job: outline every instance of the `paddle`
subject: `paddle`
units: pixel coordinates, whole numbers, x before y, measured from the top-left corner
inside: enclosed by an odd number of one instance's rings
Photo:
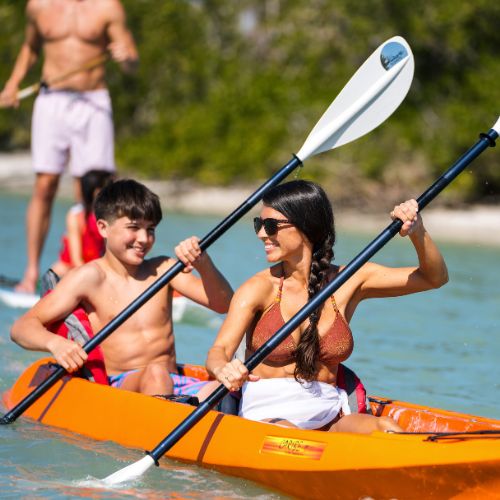
[[[22,89],[17,92],[17,99],[20,100],[28,97],[38,92],[42,88],[50,88],[50,86],[65,80],[74,75],[83,71],[92,69],[103,64],[109,59],[109,54],[105,53],[89,60],[82,65],[58,76],[46,81],[42,79],[38,82]]]
[[[245,365],[250,372],[260,363],[326,300],[394,236],[398,233],[403,223],[400,219],[396,219],[343,269],[333,280],[312,298],[281,328],[246,360]],[[221,385],[204,401],[160,443],[142,459],[110,475],[103,480],[107,485],[114,485],[139,477],[154,464],[159,465],[158,461],[169,450],[229,392],[225,386]],[[500,133],[500,118],[488,134],[481,134],[478,142],[470,149],[417,199],[420,212],[478,156],[489,146],[493,146]]]
[[[353,76],[310,133],[300,151],[284,166],[259,188],[242,204],[211,231],[200,242],[200,249],[205,250],[260,201],[267,190],[278,184],[306,159],[311,156],[354,140],[367,133],[387,119],[399,105],[407,94],[413,77],[414,63],[410,47],[402,37],[394,37],[377,48]],[[88,353],[103,341],[146,302],[175,277],[185,266],[180,260],[176,263],[84,345],[84,350]],[[59,365],[52,374],[11,410],[0,419],[0,424],[8,424],[15,420],[67,372]]]

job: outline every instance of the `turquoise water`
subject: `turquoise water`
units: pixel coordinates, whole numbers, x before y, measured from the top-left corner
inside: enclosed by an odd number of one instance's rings
[[[457,245],[441,244],[450,272],[450,283],[439,290],[401,298],[367,301],[361,304],[351,324],[355,337],[355,351],[348,363],[363,380],[370,393],[442,408],[500,419],[500,334],[500,252],[498,248],[476,245]],[[276,498],[286,498],[254,483],[226,476],[197,467],[170,461],[167,468],[153,469],[139,482],[122,489],[104,490],[78,487],[76,482],[87,477],[103,477],[142,457],[134,450],[128,450],[109,442],[99,442],[49,429],[21,418],[13,426],[0,426],[0,497],[5,498],[56,498],[89,497],[103,499],[134,498]],[[266,265],[261,246],[254,235],[249,220],[239,223],[211,247],[210,254],[236,288],[249,276]],[[0,212],[2,216],[0,239],[1,250],[0,275],[19,277],[24,263],[24,212],[27,199],[0,193]],[[21,311],[0,304],[0,392],[6,391],[25,367],[38,357],[37,353],[24,351],[9,341],[9,327]],[[203,364],[207,350],[215,335],[220,318],[216,317],[206,325],[193,313],[176,326],[178,360]],[[158,231],[156,253],[172,253],[175,242],[192,234],[205,235],[220,219],[167,214]],[[336,262],[344,264],[366,246],[377,233],[361,234],[339,231]],[[373,260],[390,265],[413,264],[413,253],[408,242],[395,238]],[[48,268],[57,253],[67,204],[58,201],[42,264]]]

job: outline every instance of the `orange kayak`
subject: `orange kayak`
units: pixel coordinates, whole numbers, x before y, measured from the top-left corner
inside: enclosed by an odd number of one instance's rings
[[[451,412],[383,398],[371,398],[373,414],[391,416],[406,430],[405,434],[374,433],[369,435],[334,433],[286,428],[211,411],[168,452],[168,457],[197,464],[228,474],[252,480],[299,498],[396,498],[457,499],[476,498],[487,499],[500,498],[500,420],[496,420]],[[193,410],[191,406],[104,386],[68,376],[60,381],[26,411],[25,416],[46,425],[67,430],[99,440],[110,440],[122,445],[143,450],[152,449]],[[10,410],[50,373],[50,360],[42,359],[29,367],[3,396],[4,405]],[[207,374],[202,367],[185,365],[183,373],[207,379]]]

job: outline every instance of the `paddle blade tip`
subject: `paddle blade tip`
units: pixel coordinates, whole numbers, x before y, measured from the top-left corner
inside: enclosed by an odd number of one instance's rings
[[[149,455],[146,455],[145,457],[138,461],[108,476],[101,481],[104,485],[109,486],[113,486],[117,485],[137,479],[145,473],[155,462],[153,458]]]
[[[396,35],[380,45],[354,74],[317,123],[296,155],[302,162],[310,157],[351,142],[373,130],[386,120],[399,106],[409,91],[412,82],[414,71],[414,58],[410,47],[404,38]]]
[[[499,116],[497,121],[496,122],[493,126],[492,129],[496,131],[499,136],[500,134],[500,116]]]

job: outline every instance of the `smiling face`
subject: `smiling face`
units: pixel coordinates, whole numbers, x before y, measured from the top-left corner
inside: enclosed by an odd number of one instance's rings
[[[268,235],[263,225],[258,232],[257,236],[264,244],[265,251],[268,262],[277,262],[287,260],[291,260],[302,259],[305,250],[311,252],[312,246],[304,234],[296,228],[293,224],[285,223],[278,225],[278,229],[275,235]],[[272,218],[278,220],[288,220],[282,213],[264,204],[260,213],[261,219]]]
[[[155,241],[155,231],[156,225],[150,221],[129,219],[131,218],[124,216],[109,222],[101,219],[97,221],[100,234],[106,239],[106,251],[112,253],[122,264],[136,266],[142,264],[146,255],[151,249]]]

